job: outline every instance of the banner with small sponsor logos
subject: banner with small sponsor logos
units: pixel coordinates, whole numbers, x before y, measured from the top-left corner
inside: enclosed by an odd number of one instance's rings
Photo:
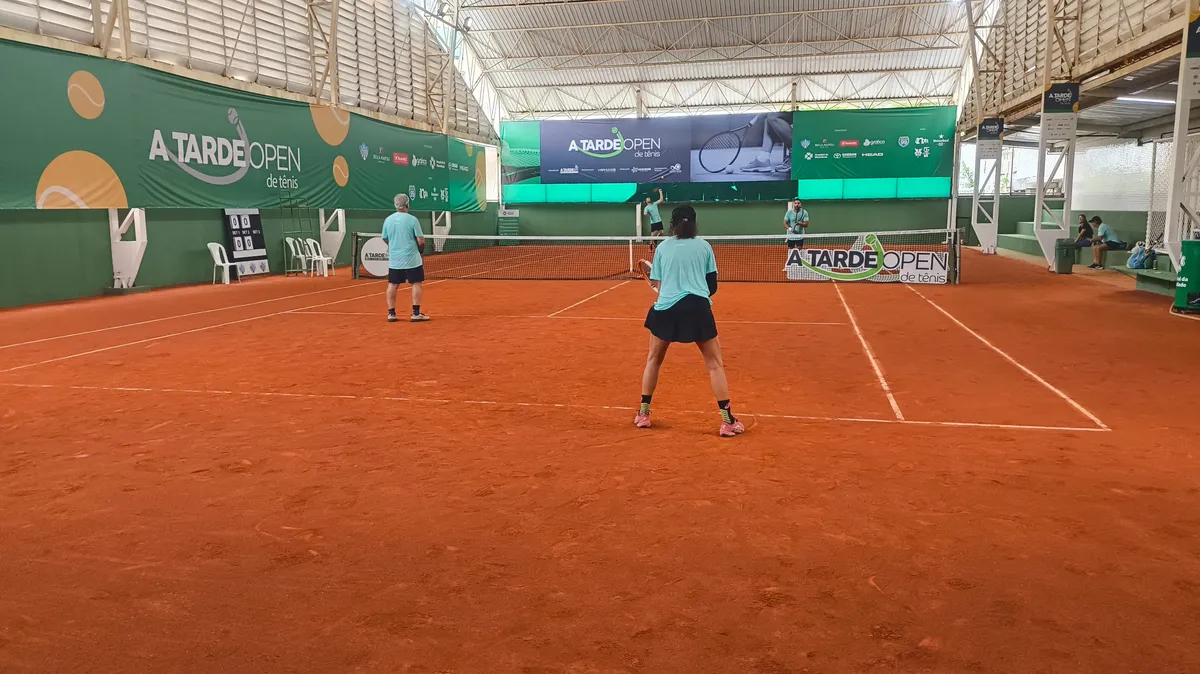
[[[0,69],[0,88],[19,105],[8,106],[0,133],[6,152],[0,160],[0,208],[81,208],[170,207],[270,208],[293,203],[315,208],[391,209],[395,194],[408,193],[414,210],[483,210],[476,196],[483,177],[482,149],[467,153],[458,142],[443,135],[399,127],[339,109],[263,96],[194,81],[132,64],[0,41],[0,62],[22,65]],[[451,169],[451,146],[459,158]]]
[[[954,105],[933,107],[863,110],[812,111],[794,113],[794,158],[792,162],[792,177],[799,180],[822,179],[952,177],[954,168],[954,137],[957,109]]]

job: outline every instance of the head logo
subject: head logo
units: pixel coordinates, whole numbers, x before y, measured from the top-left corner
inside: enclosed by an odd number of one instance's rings
[[[902,148],[907,147],[910,142],[910,137],[906,136],[902,136],[898,138],[898,145]]]
[[[369,154],[369,147],[364,143],[362,143],[359,148],[360,155],[362,160],[366,160]]]

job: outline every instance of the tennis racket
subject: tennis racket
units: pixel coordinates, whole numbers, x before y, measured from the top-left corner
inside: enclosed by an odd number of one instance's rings
[[[699,159],[701,166],[710,173],[720,173],[725,171],[735,163],[739,157],[745,132],[757,122],[760,117],[756,115],[746,124],[736,129],[718,133],[706,141],[700,150]]]
[[[658,293],[658,289],[651,280],[652,263],[644,259],[643,259],[639,261],[638,266],[643,279],[646,280],[653,292]]]

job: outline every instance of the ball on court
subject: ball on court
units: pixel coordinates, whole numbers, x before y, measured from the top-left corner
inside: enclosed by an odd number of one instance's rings
[[[734,167],[731,165],[725,169],[725,173],[730,174],[734,173]]]

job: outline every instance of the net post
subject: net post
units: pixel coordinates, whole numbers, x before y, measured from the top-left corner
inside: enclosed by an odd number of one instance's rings
[[[628,242],[629,260],[629,271],[631,275],[634,271],[634,240],[630,239]]]
[[[358,262],[359,254],[358,248],[360,239],[359,232],[355,232],[352,234],[351,257],[351,272],[353,280],[359,280],[359,266]]]

